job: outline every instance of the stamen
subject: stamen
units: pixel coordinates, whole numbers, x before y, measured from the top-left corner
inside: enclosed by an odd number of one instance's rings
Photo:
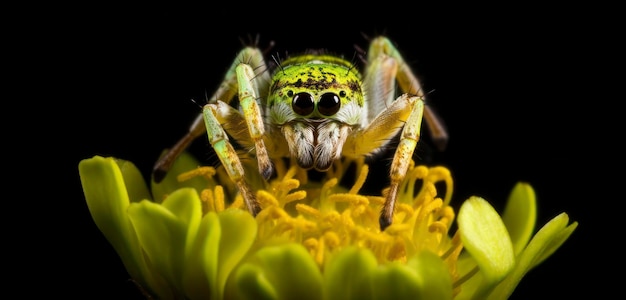
[[[369,170],[369,169],[368,165],[363,165],[359,175],[357,179],[352,187],[349,192],[351,194],[358,194],[358,192],[362,187],[364,184],[368,174]]]
[[[313,218],[319,218],[320,214],[319,210],[316,209],[308,205],[304,204],[296,204],[296,209],[300,214],[307,215]]]
[[[177,176],[177,180],[180,182],[183,182],[192,178],[200,176],[210,180],[210,178],[211,180],[216,173],[216,172],[215,168],[209,166],[205,166],[203,167],[199,167],[193,170],[192,170],[182,173]]]

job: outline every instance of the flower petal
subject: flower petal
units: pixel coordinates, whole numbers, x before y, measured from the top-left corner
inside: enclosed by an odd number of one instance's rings
[[[543,226],[535,235],[528,245],[521,254],[513,271],[493,292],[489,298],[492,299],[505,299],[510,296],[522,278],[527,272],[536,266],[548,257],[566,241],[578,225],[576,221],[568,226],[569,219],[567,214],[561,213]]]
[[[322,299],[323,286],[321,273],[312,257],[301,244],[290,243],[274,246],[266,246],[255,253],[252,259],[237,270],[235,277],[237,289],[241,296],[246,298],[252,295],[259,295],[271,297],[271,299]]]
[[[280,299],[274,286],[269,280],[262,267],[250,264],[246,264],[237,269],[237,297],[242,299],[257,300],[261,300],[266,299],[271,300],[276,299]]]
[[[150,290],[155,294],[161,297],[168,297],[172,292],[162,279],[155,275],[144,259],[142,250],[134,228],[127,214],[127,210],[131,201],[135,202],[147,196],[147,188],[141,177],[139,170],[130,162],[109,157],[94,156],[93,158],[83,160],[79,162],[79,173],[89,211],[96,225],[111,244],[120,257],[129,275],[143,287]],[[129,184],[128,191],[126,183]]]
[[[219,259],[217,263],[218,267],[216,281],[217,286],[220,292],[220,298],[223,298],[224,288],[227,280],[232,271],[240,262],[247,253],[254,242],[257,234],[257,223],[255,219],[249,212],[236,208],[229,208],[218,214],[222,232],[219,244]]]
[[[407,266],[413,268],[417,276],[419,289],[418,297],[414,297],[411,299],[453,299],[452,280],[448,268],[439,256],[429,251],[423,251],[413,257],[407,262]]]
[[[373,253],[367,249],[354,247],[347,247],[336,254],[327,264],[324,269],[325,291],[326,299],[373,299],[369,278],[370,274],[377,266],[377,260]]]
[[[529,184],[520,182],[515,185],[510,194],[502,217],[513,243],[514,250],[516,255],[520,253],[526,246],[528,242],[534,233],[537,215],[536,198],[534,190]]]
[[[201,213],[200,200],[196,191],[191,188],[182,188],[174,192],[164,200],[163,205],[148,201],[143,201],[131,204],[128,209],[129,216],[139,238],[140,244],[156,270],[169,282],[173,284],[177,294],[183,294],[182,273],[184,264],[185,250],[189,225],[194,222],[192,215]]]
[[[209,295],[211,299],[220,299],[219,295],[220,291],[217,286],[217,279],[218,258],[219,248],[215,246],[219,244],[222,233],[221,227],[217,213],[211,211],[204,216],[201,221],[195,237],[191,239],[186,250],[185,268],[183,276],[183,285],[187,299],[200,299]]]
[[[512,244],[506,228],[501,218],[492,206],[485,200],[479,197],[474,196],[465,201],[460,208],[457,221],[464,247],[471,255],[480,268],[480,272],[483,277],[483,281],[475,295],[485,295],[512,270],[515,264],[515,258]]]
[[[392,262],[381,266],[371,273],[370,282],[372,293],[372,299],[419,299],[419,280],[414,272],[406,266],[396,262]]]

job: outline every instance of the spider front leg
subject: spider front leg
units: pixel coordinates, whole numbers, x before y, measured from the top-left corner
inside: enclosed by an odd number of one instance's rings
[[[416,95],[425,99],[425,94],[419,81],[416,76],[397,49],[389,39],[383,36],[372,39],[368,52],[368,61],[372,62],[383,57],[391,57],[397,64],[397,70],[395,70],[393,76],[388,76],[388,78],[395,78],[400,88],[404,93],[408,93]],[[424,105],[424,119],[428,128],[430,137],[438,149],[442,151],[446,148],[449,137],[441,118],[428,105]]]
[[[261,209],[260,205],[254,193],[245,179],[245,172],[238,155],[233,147],[223,126],[239,127],[245,123],[248,130],[248,136],[238,134],[238,142],[245,144],[252,142],[254,146],[260,174],[267,180],[273,172],[273,167],[269,158],[263,139],[265,131],[262,115],[257,100],[258,89],[254,72],[248,64],[240,63],[236,68],[236,74],[239,99],[243,116],[233,108],[225,103],[220,101],[214,104],[208,104],[204,106],[203,111],[204,122],[209,140],[231,180],[235,182],[243,197],[249,212],[255,217]]]
[[[239,52],[226,73],[220,85],[213,95],[208,99],[209,103],[214,104],[220,100],[226,103],[230,103],[241,89],[239,89],[237,67],[243,62],[258,73],[254,76],[243,76],[248,78],[253,77],[255,82],[250,83],[250,79],[241,82],[248,82],[246,86],[256,89],[257,82],[265,82],[269,81],[269,76],[262,52],[258,48],[252,47],[246,47]],[[205,123],[201,112],[191,125],[187,133],[179,140],[162,156],[158,160],[155,164],[153,170],[153,180],[158,183],[163,180],[169,171],[173,163],[184,150],[190,145],[192,141],[201,136],[206,132]],[[226,129],[237,141],[249,139],[249,136],[243,136],[240,129],[243,122],[237,122],[231,120],[237,117],[237,121],[242,120],[233,114],[229,114],[230,120],[218,113],[217,117],[221,124],[227,123],[230,125]],[[228,130],[232,128],[232,132]]]
[[[399,187],[402,181],[405,177],[412,159],[413,153],[416,147],[420,137],[421,126],[424,113],[424,102],[421,97],[412,97],[411,101],[412,105],[411,113],[408,118],[400,136],[399,144],[395,152],[390,170],[390,184],[379,219],[380,228],[383,230],[389,226],[393,220],[393,215]]]
[[[209,141],[214,150],[230,178],[237,186],[250,213],[255,217],[261,210],[260,205],[254,193],[245,179],[245,171],[237,153],[230,142],[227,134],[218,120],[223,112],[228,111],[232,113],[231,107],[222,102],[215,104],[208,104],[203,107],[203,118]],[[222,107],[227,109],[221,109]],[[234,113],[237,114],[236,110]]]

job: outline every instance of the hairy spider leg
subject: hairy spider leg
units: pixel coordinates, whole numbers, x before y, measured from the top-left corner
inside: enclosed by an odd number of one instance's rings
[[[230,103],[238,93],[238,89],[236,68],[241,63],[246,63],[257,72],[257,81],[265,80],[269,82],[267,68],[262,53],[258,48],[246,47],[239,52],[227,71],[224,78],[215,92],[208,100],[209,103],[216,103],[219,101]],[[158,183],[163,180],[169,170],[176,159],[189,145],[192,141],[206,133],[205,123],[203,119],[203,114],[200,112],[189,128],[187,133],[180,139],[163,155],[158,159],[153,168],[153,180]],[[222,124],[226,121],[220,120]],[[237,124],[235,121],[231,123]]]

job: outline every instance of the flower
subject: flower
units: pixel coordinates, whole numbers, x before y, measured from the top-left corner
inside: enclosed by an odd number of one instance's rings
[[[361,161],[340,160],[321,181],[312,180],[300,169],[277,162],[277,176],[266,186],[262,180],[252,181],[263,210],[254,218],[244,207],[243,200],[222,168],[200,167],[192,156],[183,154],[163,182],[148,187],[140,172],[131,162],[111,157],[94,156],[79,162],[79,172],[88,208],[95,223],[117,252],[128,273],[147,296],[163,299],[292,299],[376,299],[385,297],[397,299],[507,299],[524,275],[556,251],[575,230],[577,222],[570,223],[566,213],[559,214],[535,233],[536,207],[534,191],[529,184],[520,182],[513,188],[502,216],[483,198],[472,197],[463,202],[457,215],[450,205],[453,187],[450,171],[443,167],[411,166],[400,189],[393,224],[381,233],[377,214],[385,198],[359,194],[368,173],[368,166]],[[351,167],[356,170],[354,183],[348,189],[339,184]],[[450,232],[456,219],[458,230]]]

